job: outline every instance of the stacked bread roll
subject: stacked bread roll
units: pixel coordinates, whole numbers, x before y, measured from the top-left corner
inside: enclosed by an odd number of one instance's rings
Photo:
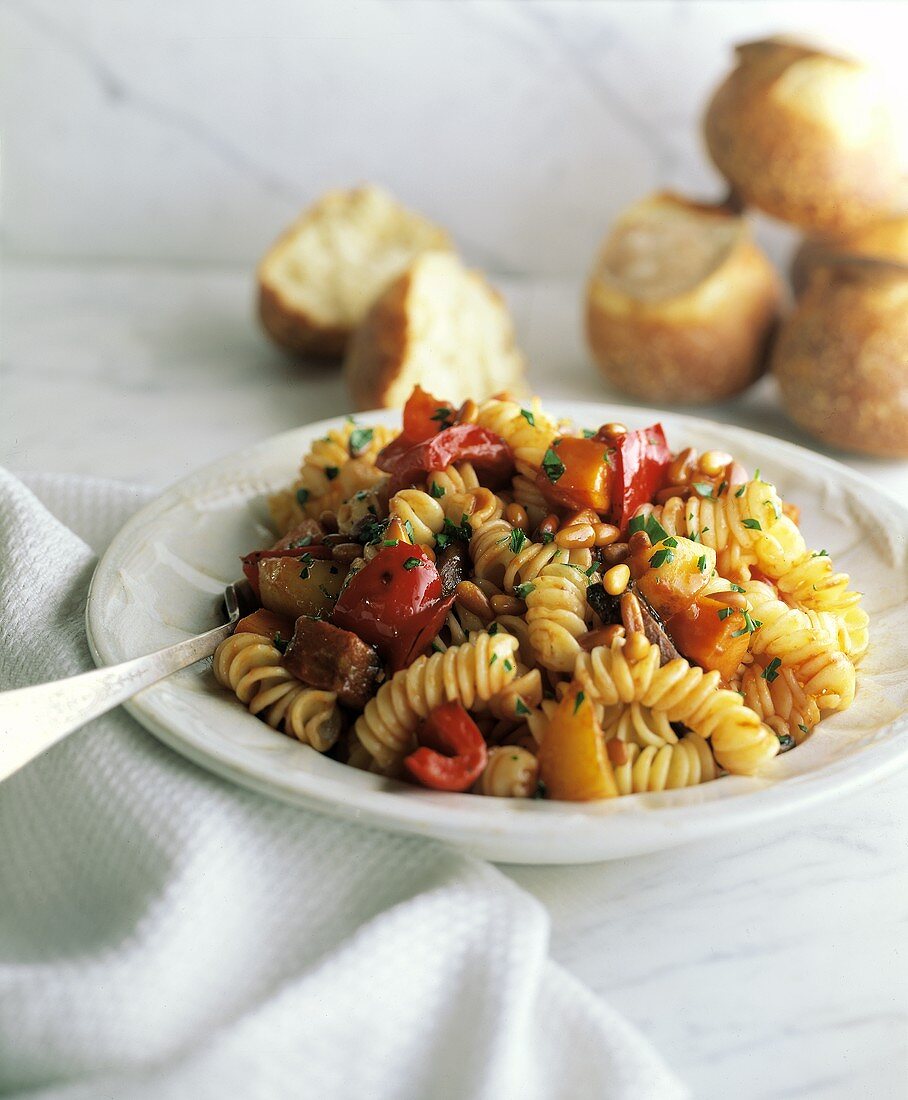
[[[593,355],[606,377],[619,388],[652,401],[705,401],[730,396],[758,378],[769,363],[778,380],[787,411],[806,430],[830,445],[877,455],[908,455],[908,329],[903,318],[908,286],[908,191],[897,153],[893,116],[885,95],[865,64],[787,39],[773,38],[738,46],[735,67],[712,96],[703,120],[707,152],[730,185],[730,198],[713,210],[675,197],[657,196],[636,205],[618,219],[598,258],[587,289],[587,332]],[[794,258],[792,279],[799,300],[774,337],[780,299],[778,280],[750,238],[741,210],[749,206],[801,228],[809,236]]]

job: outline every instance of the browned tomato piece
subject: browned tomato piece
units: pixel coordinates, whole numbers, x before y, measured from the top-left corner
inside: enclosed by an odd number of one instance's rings
[[[330,615],[347,571],[332,560],[319,559],[305,555],[299,558],[289,557],[265,557],[258,562],[258,580],[261,602],[267,609],[295,619],[301,615],[315,616]]]
[[[690,606],[670,618],[665,625],[676,647],[689,661],[709,670],[715,669],[726,682],[731,679],[747,651],[750,637],[743,612],[731,609],[708,596],[698,596]]]

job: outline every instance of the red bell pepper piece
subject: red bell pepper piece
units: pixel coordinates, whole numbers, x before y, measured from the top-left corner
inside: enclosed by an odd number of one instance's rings
[[[415,386],[404,407],[402,421],[403,425],[402,434],[412,444],[427,440],[450,424],[456,412],[449,404],[424,390],[419,386]]]
[[[661,424],[656,424],[647,428],[629,432],[610,441],[615,450],[615,465],[610,520],[624,531],[640,504],[651,501],[656,492],[666,486],[667,470],[671,460],[671,456]]]
[[[507,442],[496,434],[475,424],[459,424],[445,429],[423,442],[405,447],[400,436],[382,450],[377,457],[377,467],[391,474],[389,489],[391,494],[422,481],[429,472],[442,470],[456,462],[471,462],[483,484],[491,488],[499,487],[507,481],[514,469],[514,454]]]
[[[400,542],[381,549],[370,562],[354,575],[339,597],[331,617],[332,624],[355,633],[365,642],[376,647],[395,671],[406,666],[426,648],[441,627],[453,601],[453,596],[442,599],[442,581],[435,564],[419,546]]]
[[[457,702],[449,702],[435,708],[416,734],[421,747],[403,759],[404,766],[412,777],[420,784],[431,789],[462,792],[468,790],[483,772],[487,761],[487,747],[481,732],[462,705]]]
[[[314,559],[326,560],[332,557],[330,549],[322,545],[314,544],[309,546],[289,549],[265,549],[254,551],[241,558],[244,573],[257,598],[260,596],[258,566],[260,561],[267,558],[289,557],[299,559],[307,555]]]

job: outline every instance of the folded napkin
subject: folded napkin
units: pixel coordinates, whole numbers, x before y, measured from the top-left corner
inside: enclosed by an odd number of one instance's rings
[[[548,958],[548,917],[541,904],[489,865],[431,841],[359,828],[285,806],[228,784],[183,761],[119,709],[77,733],[0,786],[0,1094],[63,1098],[232,1100],[434,1098],[670,1098],[685,1093],[635,1029]],[[96,553],[147,494],[128,486],[69,478],[32,478],[33,492],[0,470],[0,690],[63,677],[91,668],[83,625],[84,600]]]

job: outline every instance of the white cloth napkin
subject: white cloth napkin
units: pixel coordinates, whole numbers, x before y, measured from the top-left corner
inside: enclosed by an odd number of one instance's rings
[[[432,842],[347,825],[278,804],[219,780],[167,750],[120,709],[93,723],[0,786],[0,1093],[27,1097],[210,1100],[481,1098],[675,1098],[686,1093],[634,1028],[548,958],[548,917],[542,905],[491,866]],[[97,552],[147,494],[115,483],[48,477],[30,480],[42,502],[13,477],[0,470],[0,689],[68,676],[91,667],[83,626],[84,596]]]

